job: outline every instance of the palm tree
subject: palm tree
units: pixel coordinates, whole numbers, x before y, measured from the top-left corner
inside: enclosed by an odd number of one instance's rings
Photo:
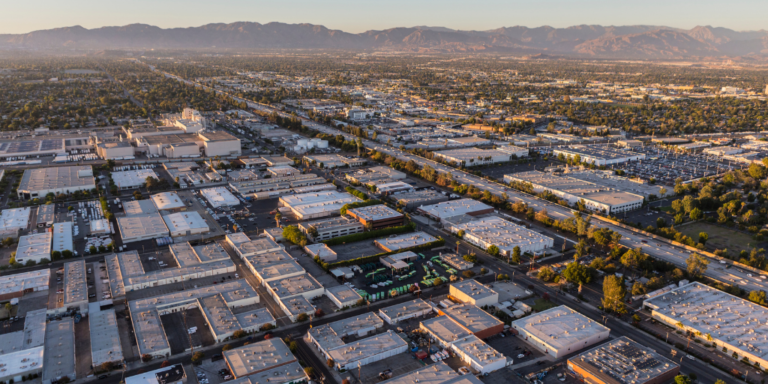
[[[461,241],[456,241],[456,246],[457,246],[456,250],[456,254],[459,255],[459,247],[461,243],[459,242]]]
[[[712,342],[713,340],[713,338],[710,333],[706,333],[708,334],[705,334],[705,337],[707,341]]]
[[[277,212],[275,216],[276,224],[277,227],[281,226],[280,225],[280,221],[282,218],[282,214],[279,212]]]
[[[677,322],[676,325],[678,327],[682,330],[684,328],[684,324],[681,322]]]

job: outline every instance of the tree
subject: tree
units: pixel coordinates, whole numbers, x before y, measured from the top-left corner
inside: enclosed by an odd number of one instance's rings
[[[698,242],[705,245],[709,237],[707,233],[705,232],[700,232],[698,238]]]
[[[465,234],[465,231],[464,230],[460,230],[457,232],[457,236],[460,238],[463,238]]]
[[[574,257],[577,258],[583,257],[587,255],[589,253],[590,249],[589,245],[587,243],[584,239],[580,239],[578,243],[574,245],[574,249],[576,249],[576,253]]]
[[[691,210],[689,217],[693,220],[699,220],[703,219],[703,213],[699,208],[695,208]]]
[[[89,247],[89,253],[92,254],[96,254],[98,251],[98,249],[93,245]]]
[[[755,163],[753,163],[749,166],[748,171],[749,175],[754,178],[758,180],[761,180],[765,178],[767,174],[766,167],[762,165]]]
[[[326,363],[329,368],[333,368],[335,365],[334,359],[328,358]]]
[[[756,291],[751,291],[748,297],[748,300],[761,305],[766,305],[766,292],[762,290],[754,290]]]
[[[662,217],[658,217],[656,221],[656,224],[657,228],[663,228],[667,226],[667,224],[666,220]]]
[[[171,365],[169,361],[168,360],[164,360],[161,364],[161,368],[167,367]]]
[[[537,277],[544,282],[548,282],[554,279],[555,275],[555,272],[548,266],[544,266],[539,269]]]
[[[680,374],[676,376],[674,380],[675,384],[692,384],[692,380],[688,376],[681,374]]]
[[[578,284],[578,292],[581,293],[584,284],[589,284],[592,280],[592,275],[589,269],[585,266],[577,262],[574,261],[569,263],[565,270],[562,272],[562,276],[569,282],[576,284]]]
[[[604,297],[602,300],[602,304],[606,311],[611,311],[620,314],[626,313],[626,308],[624,303],[624,299],[627,293],[623,278],[613,275],[609,275],[604,278],[603,285],[603,291]]]
[[[496,257],[498,256],[500,252],[499,248],[495,245],[492,245],[487,248],[487,253],[491,255],[492,256]]]
[[[299,322],[303,322],[308,320],[308,315],[306,313],[302,313],[297,316],[297,321]]]
[[[51,254],[52,260],[59,260],[57,259],[61,258],[62,254],[60,251],[56,250],[54,252],[53,250]]]
[[[686,259],[687,271],[691,278],[698,279],[706,272],[709,260],[702,256],[695,253],[693,253]]]
[[[152,360],[152,356],[148,354],[145,354],[141,355],[141,360],[144,362],[148,362]]]
[[[304,247],[307,243],[307,239],[305,234],[299,230],[297,226],[293,225],[283,227],[283,231],[282,236],[288,241],[292,243]]]
[[[275,215],[276,226],[279,227],[280,225],[280,221],[282,218],[282,214],[279,212],[278,211]]]
[[[232,349],[234,347],[230,344],[226,344],[222,347],[222,351],[227,351]]]
[[[646,293],[646,288],[642,283],[635,281],[632,287],[631,294],[634,296],[642,295]]]
[[[194,364],[197,364],[202,363],[202,359],[205,357],[204,353],[198,351],[193,354],[191,358],[191,362]]]
[[[465,261],[473,263],[477,263],[477,256],[473,253],[469,253],[471,254],[464,255],[463,258]]]
[[[10,302],[7,302],[5,305],[6,312],[7,310],[9,313],[9,315],[12,310],[13,306]]]
[[[233,337],[236,338],[241,338],[245,336],[246,336],[246,332],[241,329],[240,330],[236,330],[233,334]]]
[[[314,377],[314,368],[312,367],[305,367],[304,370],[307,376],[311,378]]]
[[[66,259],[73,257],[73,252],[69,250],[65,250],[61,252],[61,256]]]
[[[519,246],[515,246],[513,249],[512,255],[511,257],[511,261],[518,264],[521,262],[521,250]]]

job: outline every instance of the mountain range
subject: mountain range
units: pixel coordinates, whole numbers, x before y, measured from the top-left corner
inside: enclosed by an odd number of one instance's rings
[[[689,30],[659,26],[617,26],[579,25],[566,28],[514,26],[482,31],[455,30],[450,28],[422,26],[368,31],[355,34],[311,24],[237,22],[228,24],[209,24],[197,27],[165,29],[144,24],[88,29],[78,26],[35,31],[23,34],[0,34],[0,49],[62,50],[145,49],[333,49],[379,51],[383,50],[416,52],[453,53],[485,52],[530,55],[544,54],[555,56],[624,59],[668,59],[742,57],[768,60],[768,31],[735,31],[727,28],[699,26]]]

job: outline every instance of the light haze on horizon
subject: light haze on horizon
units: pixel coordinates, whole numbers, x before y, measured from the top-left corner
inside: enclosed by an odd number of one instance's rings
[[[212,23],[229,23],[238,21],[300,23],[317,24],[351,33],[400,27],[411,27],[421,25],[436,26],[465,30],[484,30],[520,25],[529,27],[550,26],[560,28],[583,24],[616,25],[653,25],[687,29],[700,25],[730,28],[738,31],[768,29],[765,16],[768,12],[768,0],[654,0],[638,1],[616,0],[463,0],[408,0],[373,1],[369,0],[283,0],[279,1],[249,0],[152,0],[132,0],[120,2],[109,0],[53,0],[4,2],[0,22],[0,33],[16,34],[48,29],[79,25],[90,29],[105,26],[119,26],[137,23],[153,25],[163,28],[194,27]]]

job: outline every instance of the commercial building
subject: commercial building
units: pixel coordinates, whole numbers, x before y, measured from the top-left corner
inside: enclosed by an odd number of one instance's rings
[[[361,200],[347,192],[332,191],[326,191],[287,196],[280,197],[280,205],[288,208],[298,220],[304,220],[329,216],[337,214],[342,207],[346,204],[360,202]]]
[[[38,227],[50,227],[53,225],[55,216],[55,204],[46,204],[40,205],[37,209],[37,218],[36,222]]]
[[[519,247],[522,253],[536,253],[553,246],[553,239],[499,217],[494,217],[480,218],[466,223],[455,225],[451,225],[447,228],[452,232],[457,233],[464,230],[464,240],[481,248],[486,249],[492,245],[498,246],[501,255],[507,256],[512,254],[514,247]]]
[[[361,338],[375,332],[384,326],[384,321],[372,312],[366,313],[310,328],[307,334],[309,339],[318,349],[326,359],[330,358],[330,352],[346,345],[344,338],[351,336]]]
[[[9,382],[12,380],[15,382],[22,382],[22,377],[32,374],[43,375],[45,363],[44,354],[44,346],[37,347],[18,351],[2,355],[2,363],[5,369],[0,372],[0,381]]]
[[[119,336],[118,325],[114,309],[109,309],[101,310],[99,303],[94,302],[89,305],[89,325],[91,348],[92,366],[98,367],[105,363],[122,363],[124,357]]]
[[[178,212],[186,207],[183,200],[180,198],[176,192],[170,191],[172,192],[167,192],[157,193],[150,196],[150,199],[154,204],[158,211],[163,213],[167,213]]]
[[[457,149],[434,152],[434,158],[458,165],[469,167],[473,166],[506,162],[510,161],[511,154],[503,151],[497,150],[473,148],[465,148],[461,149]]]
[[[153,214],[147,214],[124,217],[119,217],[116,219],[123,243],[129,243],[139,241],[152,239],[169,236],[169,231],[163,219],[157,212]]]
[[[464,260],[463,256],[458,255],[454,253],[444,254],[440,255],[441,260],[455,269],[461,271],[470,269],[474,267],[474,263]]]
[[[353,167],[363,165],[365,160],[358,158],[349,158],[337,154],[319,155],[310,154],[308,155],[304,155],[304,162],[308,164],[315,164],[324,168],[329,169],[344,167]]]
[[[655,351],[640,344],[624,336],[601,345],[567,360],[567,368],[581,381],[598,384],[660,384],[672,382],[674,378],[680,371],[680,366]]]
[[[616,142],[618,146],[626,148],[634,148],[641,147],[643,146],[643,142],[639,140],[620,140]]]
[[[408,343],[394,332],[390,331],[353,342],[332,350],[328,353],[332,359],[337,370],[349,370],[381,360],[408,351]]]
[[[261,254],[271,252],[284,252],[283,248],[273,240],[267,237],[262,237],[252,240],[242,232],[231,233],[226,235],[226,240],[233,248],[242,259]]]
[[[122,202],[124,216],[135,216],[142,215],[157,214],[158,212],[157,208],[154,203],[150,200],[134,200]]]
[[[673,328],[683,331],[690,331],[696,335],[709,335],[711,340],[701,339],[705,342],[713,344],[718,349],[726,348],[728,352],[737,354],[739,359],[746,358],[752,363],[758,363],[762,366],[768,366],[768,336],[759,324],[763,324],[768,317],[768,310],[764,307],[697,282],[694,282],[646,300],[642,306],[650,310],[653,318]]]
[[[301,315],[305,315],[309,318],[314,315],[316,308],[307,299],[300,295],[277,301],[277,302],[280,307],[286,314],[292,322],[297,322]]]
[[[374,240],[375,245],[387,252],[391,252],[404,250],[438,241],[438,239],[422,231],[407,233],[391,237]]]
[[[507,362],[507,358],[502,354],[484,342],[479,338],[475,336],[469,336],[453,343],[451,349],[466,363],[473,369],[483,374],[486,374],[504,368]]]
[[[309,300],[322,296],[325,291],[323,286],[311,275],[304,273],[299,275],[280,278],[266,282],[266,286],[269,290],[271,296],[277,300],[289,298],[300,295]]]
[[[493,290],[473,279],[469,279],[463,281],[457,282],[450,285],[449,294],[463,303],[468,303],[480,307],[488,305],[496,305],[499,301],[499,294]]]
[[[663,186],[645,183],[638,179],[630,179],[625,177],[614,175],[612,171],[597,171],[586,170],[582,171],[573,171],[565,173],[565,176],[577,179],[611,189],[630,193],[643,196],[647,199],[649,196],[654,195],[657,197],[662,197],[661,190]],[[674,188],[667,188],[666,196],[674,194]]]
[[[352,173],[345,174],[346,180],[355,183],[368,185],[369,184],[376,184],[383,180],[402,180],[406,178],[406,174],[404,173],[385,166],[376,166],[370,168],[358,170]]]
[[[112,296],[117,297],[125,296],[126,292],[143,289],[150,287],[169,284],[198,278],[235,272],[236,268],[226,251],[217,243],[193,246],[188,243],[178,243],[170,246],[170,250],[178,266],[174,268],[170,267],[149,271],[145,270],[137,251],[124,252],[105,256],[105,260]]]
[[[49,289],[50,273],[51,269],[42,269],[40,270],[27,272],[16,274],[0,276],[0,300],[8,300],[21,297],[25,294]]]
[[[210,330],[215,339],[220,341],[232,336],[233,331],[240,329],[247,332],[257,331],[261,325],[257,323],[241,324],[241,317],[233,315],[232,308],[248,306],[259,302],[259,298],[256,292],[246,281],[241,279],[199,288],[189,288],[181,292],[176,292],[160,296],[130,301],[128,305],[138,348],[140,355],[148,354],[153,357],[165,358],[170,355],[171,349],[160,316],[166,314],[185,310],[196,307],[201,309]]]
[[[581,200],[587,209],[607,213],[625,212],[641,208],[644,200],[643,196],[627,192],[566,176],[558,176],[538,171],[530,171],[504,175],[504,181],[508,183],[525,183],[530,184],[534,192],[540,192],[547,191],[575,206]]]
[[[138,169],[136,170],[130,170],[114,172],[111,175],[114,182],[118,189],[133,189],[138,188],[145,184],[148,177],[159,179],[159,176],[151,169]]]
[[[65,222],[53,224],[52,233],[52,243],[51,252],[56,251],[60,252],[67,251],[74,251],[73,240],[73,223],[69,221]]]
[[[204,140],[202,142],[205,155],[208,157],[223,156],[237,156],[241,155],[241,141],[226,131],[205,131],[199,133],[198,136]]]
[[[347,210],[347,215],[357,220],[366,228],[373,230],[393,226],[399,226],[403,224],[405,216],[397,211],[382,204],[374,205],[350,209]]]
[[[188,236],[208,233],[210,229],[205,219],[196,211],[191,211],[187,212],[179,212],[164,216],[163,219],[172,237]]]
[[[363,232],[365,228],[359,221],[353,220],[345,216],[334,217],[307,222],[298,223],[298,228],[307,235],[314,241],[319,241],[328,240],[332,238]]]
[[[419,190],[420,191],[398,193],[390,197],[396,201],[398,206],[403,207],[409,211],[422,206],[434,205],[440,203],[448,201],[449,197],[438,192],[429,189]]]
[[[376,189],[376,193],[384,196],[388,196],[393,194],[402,193],[412,192],[415,190],[413,186],[407,183],[400,181],[388,181],[384,180],[379,184],[375,184]]]
[[[294,364],[298,365],[298,361],[285,343],[281,338],[271,338],[226,351],[222,353],[223,358],[234,378],[239,379],[256,375],[281,367],[288,367]],[[277,381],[269,380],[270,383],[274,382],[277,383],[298,382],[307,376],[302,375],[295,380],[284,381],[280,375],[273,375],[278,377]]]
[[[95,149],[98,156],[106,160],[111,160],[134,159],[134,147],[128,142],[119,141],[117,142],[102,142],[95,145]]]
[[[228,210],[239,205],[241,201],[235,197],[226,187],[216,187],[214,188],[209,188],[200,190],[201,195],[206,199],[213,208]]]
[[[448,201],[432,205],[423,206],[417,207],[417,212],[438,221],[447,218],[460,215],[478,216],[488,214],[494,211],[493,207],[490,206],[476,200],[466,198],[463,199]]]
[[[0,233],[5,237],[12,237],[14,238],[18,237],[19,231],[28,228],[31,211],[30,207],[22,208],[4,209],[0,215]]]
[[[38,263],[43,259],[51,260],[51,246],[53,235],[51,232],[44,232],[42,233],[20,236],[17,248],[15,259],[17,263],[24,264],[31,260]]]
[[[442,361],[437,363],[425,366],[409,373],[380,382],[382,384],[412,384],[416,383],[423,384],[481,384],[482,382],[473,375],[460,375],[452,368]]]
[[[497,318],[488,313],[482,309],[472,304],[467,303],[462,305],[456,305],[446,308],[439,309],[439,314],[448,316],[477,337],[483,339],[496,335],[504,330],[504,323]]]
[[[448,316],[439,316],[434,318],[426,320],[420,322],[419,328],[430,335],[436,340],[438,345],[443,348],[448,348],[455,342],[472,335],[472,333]]]
[[[518,331],[519,337],[523,338],[529,343],[545,353],[557,358],[576,352],[607,339],[610,333],[610,329],[565,306],[558,306],[526,317],[512,322],[511,327]]]
[[[181,384],[186,382],[186,374],[182,364],[178,364],[169,366],[131,376],[125,378],[125,384]]]
[[[318,188],[322,185],[327,184],[327,180],[311,173],[305,174],[296,174],[289,176],[277,177],[273,177],[262,179],[244,180],[236,181],[230,180],[229,185],[232,190],[244,195],[255,192],[257,199],[277,197],[294,192],[298,189],[313,187]],[[334,185],[332,189],[337,189]]]
[[[637,153],[604,145],[571,145],[566,148],[557,148],[553,149],[553,155],[558,156],[561,154],[567,158],[575,158],[579,156],[581,162],[598,166],[605,166],[624,163],[626,162],[645,159],[646,155],[642,153]]]
[[[57,315],[69,311],[78,311],[85,316],[89,312],[88,299],[88,293],[85,262],[84,259],[65,263],[63,267],[64,270],[62,275],[63,291],[57,298],[60,299],[49,303],[48,313],[52,315]]]
[[[66,166],[64,167],[38,168],[29,169],[25,170],[17,190],[17,195],[19,199],[31,199],[45,197],[48,193],[59,194],[69,194],[76,191],[91,190],[96,188],[95,180],[91,166]]]
[[[337,260],[338,255],[327,245],[323,243],[317,243],[313,244],[309,244],[304,247],[304,249],[311,258],[319,257],[323,262],[332,262]]]
[[[43,383],[49,383],[60,380],[67,376],[72,382],[76,379],[75,361],[76,355],[75,350],[74,317],[67,317],[61,320],[48,322],[45,332],[45,346],[42,379]]]
[[[350,287],[346,285],[340,285],[332,287],[326,289],[325,293],[338,308],[351,307],[357,304],[362,298],[359,293]]]
[[[424,316],[433,311],[433,307],[421,299],[415,299],[415,300],[390,306],[379,310],[379,316],[389,324],[395,324],[401,321]]]
[[[504,152],[508,154],[513,158],[521,158],[529,156],[529,149],[516,146],[512,145],[501,145],[496,148],[497,152],[498,151]]]
[[[285,177],[301,173],[296,169],[289,165],[279,165],[281,166],[269,167],[268,166],[267,171],[274,177]]]

